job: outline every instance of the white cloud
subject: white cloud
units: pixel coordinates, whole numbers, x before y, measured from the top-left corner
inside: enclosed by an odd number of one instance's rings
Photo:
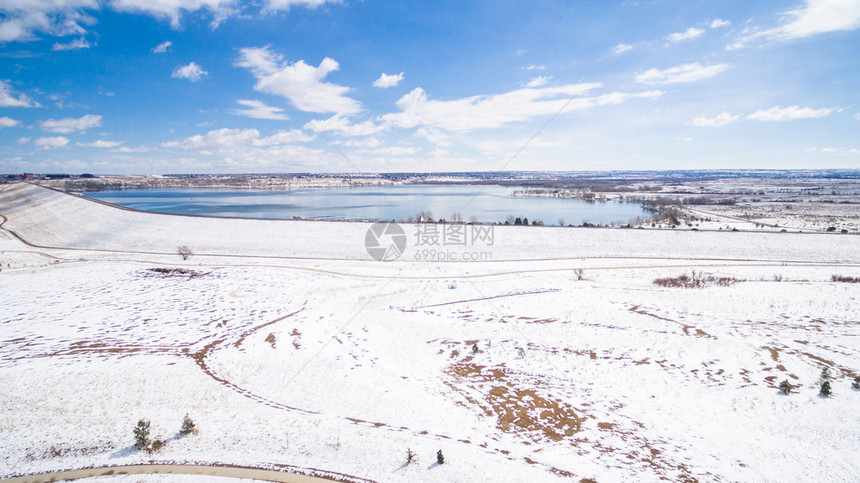
[[[141,146],[134,148],[123,146],[116,149],[112,149],[111,152],[124,153],[144,153],[149,151],[149,147]]]
[[[0,42],[36,40],[36,33],[44,33],[55,36],[80,35],[87,33],[84,26],[93,24],[95,20],[81,11],[83,9],[94,9],[98,8],[97,0],[55,0],[33,1],[20,0],[0,2],[0,19]]]
[[[5,116],[1,117],[0,118],[0,129],[8,127],[12,127],[16,126],[20,124],[20,121],[15,120]]]
[[[261,138],[253,144],[257,146],[267,146],[287,144],[312,141],[316,137],[297,129],[292,129],[288,131],[279,131],[272,135],[267,137]]]
[[[87,11],[98,10],[102,5],[106,5],[117,11],[141,13],[169,20],[173,28],[179,28],[182,15],[206,9],[212,16],[212,26],[215,27],[226,18],[238,12],[234,5],[241,3],[237,0],[29,0],[7,0],[0,3],[0,42],[36,40],[38,32],[53,36],[83,35],[88,33],[85,27],[93,24],[97,21]],[[308,0],[309,4],[318,0]]]
[[[636,77],[637,82],[647,84],[656,84],[660,85],[692,82],[708,78],[716,75],[731,67],[724,63],[709,65],[705,65],[695,62],[672,67],[664,70],[660,70],[653,68],[641,74]]]
[[[58,136],[54,137],[42,137],[38,138],[34,141],[34,145],[42,149],[50,149],[62,147],[66,146],[69,142],[69,139],[63,136]]]
[[[253,100],[239,100],[238,103],[249,108],[245,109],[234,109],[230,112],[234,114],[257,119],[276,120],[287,120],[290,118],[284,113],[284,109],[277,107],[267,105],[261,101]]]
[[[294,63],[285,62],[280,54],[272,52],[268,47],[262,48],[245,48],[240,50],[240,59],[236,65],[249,69],[258,81],[254,87],[258,91],[282,96],[289,100],[292,105],[303,111],[322,113],[354,114],[361,110],[361,105],[358,101],[346,96],[350,88],[322,81],[329,73],[339,69],[339,65],[335,60],[325,57],[317,68],[307,64],[302,59]]]
[[[420,128],[416,130],[413,136],[427,139],[427,141],[440,146],[449,146],[452,144],[448,137],[448,135],[442,131],[431,127],[432,128]]]
[[[80,118],[66,118],[57,120],[51,119],[41,122],[41,127],[44,131],[64,134],[68,134],[79,131],[84,131],[93,127],[101,126],[102,116],[96,115],[86,115]]]
[[[693,138],[689,137],[677,137],[674,139],[681,141],[688,142],[692,142],[693,140]]]
[[[404,76],[404,72],[398,74],[390,75],[383,73],[381,74],[380,78],[374,81],[373,84],[374,87],[383,88],[387,88],[397,86],[399,82],[403,80]]]
[[[531,71],[534,70],[546,70],[546,67],[543,65],[530,65],[526,67],[525,66],[525,70]]]
[[[368,137],[370,138],[358,139],[353,139],[341,140],[333,141],[332,144],[338,145],[342,145],[350,147],[373,148],[378,146],[382,143],[378,138],[374,137]]]
[[[278,166],[288,163],[300,164],[305,166],[318,164],[321,158],[331,158],[328,153],[298,144],[315,138],[299,130],[279,131],[265,138],[255,129],[219,129],[206,133],[161,144],[163,147],[192,151],[202,156],[212,156],[221,158],[221,162],[231,166]]]
[[[732,22],[718,18],[713,20],[710,24],[710,28],[714,29],[723,27],[728,26],[732,23]]]
[[[694,126],[703,127],[721,127],[734,122],[738,120],[740,116],[738,115],[733,115],[726,111],[723,111],[714,118],[698,117],[693,120],[690,124]]]
[[[781,122],[800,119],[815,118],[819,118],[827,116],[835,110],[834,108],[828,108],[814,109],[806,107],[801,109],[799,106],[791,106],[784,108],[777,106],[769,109],[757,111],[747,116],[746,119],[762,121],[763,122]]]
[[[223,129],[210,131],[203,135],[196,135],[184,139],[163,143],[163,147],[186,149],[184,150],[194,149],[201,150],[203,154],[220,153],[226,153],[239,148],[271,146],[289,144],[297,142],[306,142],[315,138],[299,130],[281,131],[267,137],[262,137],[257,129]]]
[[[843,155],[860,155],[860,149],[856,148],[844,148],[826,147],[822,148],[814,147],[810,147],[803,150],[806,152],[814,152],[818,151],[822,153],[830,154]]]
[[[209,73],[194,62],[191,62],[184,66],[177,67],[170,77],[182,79],[187,79],[194,83]]]
[[[829,154],[844,155],[860,155],[860,149],[856,148],[840,148],[827,147],[819,149],[821,152]]]
[[[374,149],[366,151],[362,150],[361,152],[366,152],[374,154],[380,154],[393,156],[397,156],[412,155],[417,153],[421,151],[420,148],[415,147],[399,146],[389,146],[391,147],[386,147]]]
[[[304,125],[304,129],[309,129],[316,132],[333,131],[346,136],[366,136],[376,134],[386,129],[386,126],[377,124],[370,120],[354,124],[345,116],[341,114],[337,114],[325,120],[313,120]]]
[[[92,45],[83,37],[66,43],[54,43],[52,49],[54,51],[63,51],[81,49],[89,49]]]
[[[99,140],[89,143],[84,143],[78,142],[77,145],[83,147],[109,148],[114,148],[121,145],[122,142],[103,140]]]
[[[689,27],[685,32],[672,33],[665,38],[671,43],[676,43],[696,38],[703,34],[705,30],[693,27]]]
[[[531,140],[527,137],[523,138],[518,138],[497,139],[486,139],[474,141],[474,147],[486,155],[493,156],[509,155],[527,145],[530,151],[541,149],[553,149],[563,147],[569,147],[568,142],[547,139],[539,137]]]
[[[536,116],[555,115],[564,109],[571,111],[597,106],[618,104],[632,98],[648,98],[662,95],[662,91],[651,91],[634,94],[616,92],[599,96],[581,97],[602,84],[597,83],[575,84],[546,88],[525,88],[501,94],[486,96],[481,95],[448,101],[430,100],[423,89],[417,88],[402,97],[395,103],[402,111],[379,116],[383,122],[402,128],[409,128],[420,125],[436,127],[450,131],[469,131],[477,129],[494,129],[513,123],[527,121]]]
[[[860,28],[860,0],[805,0],[803,5],[785,12],[783,16],[786,20],[782,25],[766,30],[745,35],[735,42],[727,46],[725,50],[735,50],[743,48],[747,42],[759,39],[774,41],[786,41],[805,38],[831,32],[848,31]]]
[[[152,52],[157,54],[164,53],[172,46],[172,42],[170,41],[166,41],[161,43],[155,47],[151,49]]]
[[[526,83],[524,87],[533,88],[542,87],[549,83],[549,81],[554,77],[550,76],[540,76],[533,78]]]
[[[116,0],[111,0],[109,5],[116,10],[123,12],[131,12],[148,14],[157,18],[169,18],[172,28],[180,28],[180,20],[183,14],[206,9],[213,15],[212,27],[217,27],[223,20],[237,12],[232,6],[238,2],[234,0]]]
[[[18,138],[16,141],[17,144],[24,144],[28,143],[31,139],[30,137],[20,137],[22,138]]]
[[[612,49],[612,53],[616,55],[626,52],[634,48],[633,47],[633,46],[629,44],[619,43]]]
[[[39,103],[35,102],[24,94],[15,93],[8,80],[0,80],[0,107],[42,107]]]
[[[265,13],[284,10],[284,11],[288,10],[293,6],[301,6],[309,8],[316,8],[326,3],[334,3],[336,4],[341,3],[341,0],[265,0],[263,11]]]
[[[778,27],[755,34],[751,37],[763,37],[778,40],[788,40],[808,37],[829,32],[854,30],[860,28],[860,1],[854,0],[806,0],[805,5],[788,11],[785,16],[791,20]]]

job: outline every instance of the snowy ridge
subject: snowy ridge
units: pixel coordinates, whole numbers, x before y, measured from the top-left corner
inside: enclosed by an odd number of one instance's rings
[[[201,254],[369,260],[363,242],[368,223],[278,220],[231,219],[145,213],[113,207],[103,203],[28,184],[16,184],[0,193],[0,207],[9,220],[4,226],[36,245],[50,247],[175,253],[177,245],[186,245]],[[675,232],[667,230],[576,229],[558,227],[538,228],[534,227],[494,226],[495,242],[492,249],[494,261],[510,260],[597,257],[698,258],[860,263],[860,244],[854,236],[784,233],[777,237],[764,233]],[[413,260],[417,248],[411,242],[400,261]],[[541,250],[533,249],[536,242],[541,244]]]

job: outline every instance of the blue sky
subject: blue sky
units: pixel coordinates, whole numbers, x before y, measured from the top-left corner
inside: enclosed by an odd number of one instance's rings
[[[276,172],[332,172],[754,168],[860,168],[860,0],[695,1],[464,1],[402,2],[301,0],[262,0],[251,3],[227,0],[0,0],[0,172],[48,172],[120,174]]]

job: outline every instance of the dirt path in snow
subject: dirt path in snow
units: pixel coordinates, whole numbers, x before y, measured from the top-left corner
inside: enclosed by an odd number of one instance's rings
[[[372,481],[352,476],[307,469],[303,470],[326,476],[311,476],[295,472],[288,472],[288,468],[281,470],[275,470],[227,465],[140,464],[139,465],[110,466],[87,469],[60,471],[43,473],[0,480],[0,483],[27,483],[48,482],[105,476],[113,476],[137,474],[174,474],[214,476],[250,479],[264,481],[298,483],[315,483],[332,481],[347,482],[368,482]]]

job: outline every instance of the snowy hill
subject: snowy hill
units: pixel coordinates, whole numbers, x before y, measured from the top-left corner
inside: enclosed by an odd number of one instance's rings
[[[141,463],[188,462],[269,468],[379,481],[627,481],[684,480],[777,481],[819,479],[857,481],[860,452],[860,392],[850,385],[860,373],[859,283],[832,282],[832,275],[860,276],[860,245],[856,236],[520,227],[493,227],[492,239],[465,245],[419,245],[427,227],[404,226],[408,244],[398,261],[378,263],[364,249],[369,224],[204,218],[134,212],[24,183],[0,190],[0,384],[5,389],[0,412],[0,477],[85,467]],[[132,429],[141,417],[152,420],[152,436],[167,441],[163,449],[151,454],[133,449]],[[653,280],[695,272],[706,280],[699,288],[662,287]],[[431,249],[448,254],[487,253],[481,261],[416,261]],[[178,436],[184,414],[196,421],[198,435]],[[821,371],[831,372],[832,397],[819,396]],[[776,388],[784,379],[797,387],[785,396]],[[195,253],[186,261],[176,253],[180,244]],[[418,459],[406,465],[407,447]],[[440,449],[446,464],[435,463]]]

